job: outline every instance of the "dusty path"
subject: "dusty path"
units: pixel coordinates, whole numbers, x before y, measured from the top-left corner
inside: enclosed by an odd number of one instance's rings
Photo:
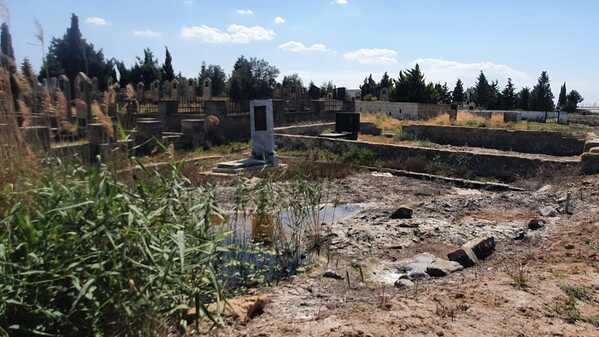
[[[398,177],[377,177],[365,173],[351,176],[336,183],[339,202],[365,203],[363,211],[353,217],[329,225],[328,231],[332,238],[331,253],[321,259],[321,264],[308,274],[300,275],[275,288],[259,290],[270,302],[261,314],[246,325],[234,324],[218,332],[219,336],[543,336],[599,336],[599,181],[599,177],[561,179],[559,185],[549,185],[531,192],[491,192],[456,189],[450,186]],[[499,242],[495,254],[481,265],[442,278],[419,281],[411,288],[397,289],[380,275],[381,266],[424,252],[443,257],[447,252],[468,240],[482,235],[494,235]],[[563,196],[569,191],[573,197],[572,215],[562,214],[546,218],[548,225],[539,231],[527,231],[525,240],[513,239],[538,212],[539,207],[551,206],[558,210],[563,206]],[[410,204],[415,210],[412,220],[389,220],[388,213],[401,204]],[[321,277],[328,268],[344,276],[349,272],[350,282]],[[356,261],[365,267],[365,283],[355,267]],[[569,298],[565,293],[568,289],[577,295]]]

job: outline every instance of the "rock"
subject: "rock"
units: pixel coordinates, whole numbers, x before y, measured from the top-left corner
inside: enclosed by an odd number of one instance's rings
[[[325,278],[330,278],[338,280],[342,280],[345,279],[334,271],[330,270],[328,270],[323,274],[324,279]]]
[[[591,148],[588,152],[592,154],[599,154],[599,147],[595,147]]]
[[[532,219],[528,224],[528,228],[531,230],[538,230],[545,227],[546,223],[545,220],[536,218],[538,219]]]
[[[411,281],[407,279],[399,279],[394,283],[395,287],[400,288],[398,289],[410,288],[414,286],[414,283]]]
[[[553,207],[551,206],[547,206],[539,209],[539,213],[544,217],[554,217],[558,215],[558,214],[557,210]]]
[[[419,226],[419,224],[414,222],[403,222],[399,224],[400,229],[401,228],[418,228]]]
[[[392,219],[411,219],[413,214],[413,210],[410,208],[405,206],[401,206],[389,217]]]
[[[570,250],[574,249],[576,247],[572,244],[566,244],[565,247],[565,249]]]
[[[452,273],[463,270],[463,266],[457,262],[444,260],[442,259],[436,259],[431,265],[427,267],[426,272],[429,276],[434,277],[444,277]]]
[[[513,238],[513,240],[522,240],[526,239],[526,231],[524,230],[518,230],[515,234]]]
[[[496,245],[494,237],[487,237],[473,240],[465,244],[459,249],[453,252],[448,254],[449,261],[454,261],[460,263],[462,266],[467,268],[476,265],[480,260],[484,260],[494,252]]]

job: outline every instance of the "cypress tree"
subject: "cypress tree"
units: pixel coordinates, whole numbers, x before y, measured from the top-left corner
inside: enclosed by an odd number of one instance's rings
[[[558,108],[562,110],[566,107],[567,101],[567,89],[565,81],[564,83],[561,87],[560,93],[557,106],[558,106]]]
[[[7,23],[2,23],[1,27],[0,28],[0,48],[2,53],[10,58],[14,60],[15,58],[14,51],[12,43],[12,38],[10,32],[9,27]]]
[[[35,83],[37,81],[31,64],[28,58],[24,58],[22,63],[21,66],[21,71],[24,76],[32,87]]]
[[[463,82],[459,78],[456,83],[455,87],[452,93],[452,100],[454,104],[461,104],[463,103],[465,98],[464,95],[464,91]]]
[[[172,57],[168,47],[165,47],[166,50],[165,61],[162,67],[162,79],[166,81],[171,81],[175,79],[175,75],[173,66],[172,65]]]
[[[556,108],[553,100],[554,96],[551,90],[550,82],[548,74],[546,71],[543,71],[539,77],[537,85],[536,84],[531,93],[531,98],[530,109],[534,111],[552,111]]]
[[[505,109],[510,110],[515,108],[516,104],[516,99],[515,88],[514,86],[511,78],[508,78],[508,81],[506,86],[502,93],[502,103],[501,105],[503,109]]]
[[[525,88],[522,88],[518,95],[518,103],[517,107],[522,110],[527,111],[530,109],[530,101],[531,97],[530,90],[528,87],[523,87]]]
[[[488,107],[491,102],[491,87],[483,71],[481,71],[476,84],[474,90],[475,95],[474,100],[477,105],[481,107]]]

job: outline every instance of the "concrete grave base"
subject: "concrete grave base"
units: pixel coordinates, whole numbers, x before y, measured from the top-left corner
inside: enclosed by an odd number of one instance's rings
[[[277,167],[284,167],[281,165],[279,165],[277,161],[270,161],[260,160],[252,158],[242,160],[220,163],[213,170],[214,173],[237,174],[262,170]]]

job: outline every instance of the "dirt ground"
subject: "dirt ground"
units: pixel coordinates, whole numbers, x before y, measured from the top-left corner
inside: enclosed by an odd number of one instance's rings
[[[268,302],[263,311],[247,323],[234,322],[214,334],[221,336],[267,337],[272,336],[519,336],[599,336],[599,176],[566,178],[521,183],[529,188],[526,192],[494,192],[456,188],[450,185],[372,173],[358,173],[334,182],[335,197],[339,203],[360,204],[360,212],[328,224],[325,230],[329,243],[329,251],[321,253],[319,264],[306,274],[298,275],[276,287],[257,290],[254,295],[263,296]],[[468,240],[491,235],[498,241],[495,253],[480,265],[454,273],[442,278],[432,278],[416,281],[414,286],[401,289],[394,286],[396,275],[394,269],[404,259],[426,252],[442,258]],[[402,204],[414,209],[413,219],[392,220],[389,215]],[[527,224],[533,218],[542,218],[548,224],[540,230],[529,230]],[[544,207],[553,207],[555,215],[542,217],[538,210]],[[324,278],[323,274],[329,269],[345,279]],[[564,210],[567,193],[571,196],[569,214]],[[567,289],[576,294],[568,297]]]

